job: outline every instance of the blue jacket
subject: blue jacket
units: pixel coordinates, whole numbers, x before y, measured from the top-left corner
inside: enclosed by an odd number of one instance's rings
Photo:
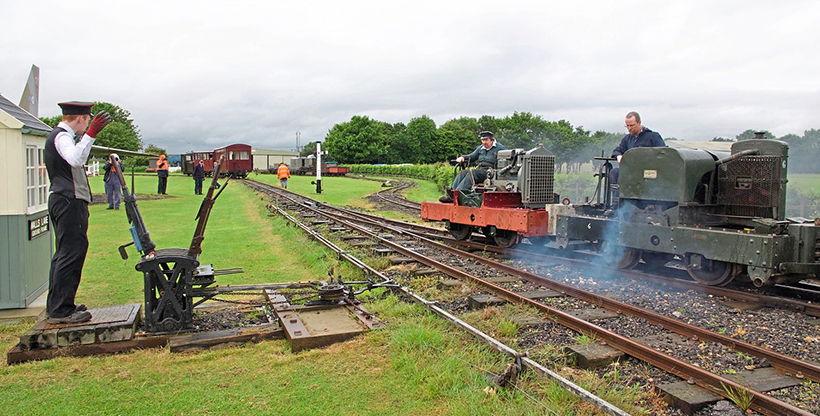
[[[618,155],[622,155],[628,150],[637,147],[664,147],[665,143],[659,133],[653,131],[643,126],[641,133],[637,137],[630,134],[625,135],[618,146],[612,151],[612,158]]]
[[[497,154],[499,150],[506,150],[506,147],[495,140],[493,146],[489,149],[485,149],[483,145],[479,145],[476,150],[469,154],[462,156],[468,161],[482,169],[494,168],[497,167]]]

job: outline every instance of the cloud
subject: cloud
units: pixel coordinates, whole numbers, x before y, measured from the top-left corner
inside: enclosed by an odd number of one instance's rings
[[[590,130],[623,131],[623,114],[634,109],[642,113],[645,124],[667,136],[696,141],[735,135],[749,128],[769,129],[779,136],[818,127],[820,64],[811,56],[820,39],[813,17],[820,13],[820,4],[798,1],[751,1],[659,3],[647,1],[547,3],[536,1],[518,1],[487,5],[463,1],[355,1],[345,2],[223,1],[105,2],[97,0],[68,5],[58,2],[6,2],[0,10],[7,17],[0,49],[13,52],[0,58],[5,70],[0,76],[0,92],[14,101],[19,97],[31,63],[41,67],[41,115],[58,114],[57,101],[76,99],[108,101],[130,110],[145,140],[175,153],[241,142],[264,148],[295,148],[297,131],[301,131],[301,144],[322,139],[332,126],[360,113],[389,123],[406,122],[425,113],[439,124],[458,116],[506,115],[525,110],[552,120],[564,119]]]

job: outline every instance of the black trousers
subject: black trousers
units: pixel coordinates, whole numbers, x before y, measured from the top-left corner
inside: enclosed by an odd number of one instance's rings
[[[48,204],[48,209],[56,239],[56,250],[52,259],[49,277],[49,291],[47,299],[47,313],[49,317],[55,318],[68,316],[75,311],[75,296],[81,280],[81,275],[89,244],[87,236],[89,215],[87,201],[71,198],[56,194],[50,194]]]
[[[167,180],[167,176],[158,176],[158,194],[165,194],[166,192]]]
[[[198,194],[202,194],[203,178],[194,178],[195,182],[195,194],[200,195]]]

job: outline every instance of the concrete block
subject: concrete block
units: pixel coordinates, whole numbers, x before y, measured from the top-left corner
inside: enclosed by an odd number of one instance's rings
[[[547,298],[561,297],[565,295],[558,292],[552,290],[546,289],[541,290],[535,290],[531,291],[519,292],[520,295],[529,299],[534,300],[539,300]]]
[[[660,385],[657,388],[669,404],[679,408],[686,414],[693,414],[708,405],[723,399],[720,395],[684,381]],[[742,371],[732,375],[724,376],[757,391],[764,392],[800,385],[802,380],[787,376],[774,368],[769,367],[748,371]]]
[[[492,277],[484,279],[485,280],[489,282],[494,284],[511,283],[521,283],[522,279],[510,276],[501,276],[497,277]]]
[[[415,276],[424,276],[436,273],[438,272],[438,270],[433,268],[421,268],[416,270],[415,270],[411,273]]]
[[[604,308],[586,308],[582,309],[578,309],[567,312],[568,314],[580,319],[587,321],[592,321],[596,320],[617,318],[619,315],[618,313]]]
[[[504,299],[491,295],[486,294],[482,295],[472,295],[468,297],[468,304],[471,309],[475,310],[484,308],[488,306],[499,305],[505,303]]]
[[[526,316],[514,316],[509,319],[515,323],[522,327],[535,326],[551,322],[553,321],[546,319],[538,317]]]
[[[58,329],[57,334],[57,347],[64,347],[80,345],[93,344],[96,339],[95,326],[90,326],[74,327],[70,327]]]
[[[440,290],[448,290],[456,288],[461,286],[462,282],[456,279],[448,279],[440,281],[437,284],[437,288]]]
[[[702,409],[708,405],[722,399],[722,397],[698,386],[684,381],[664,384],[656,387],[658,391],[664,398],[667,403],[681,410],[684,414],[691,415]]]
[[[626,354],[614,348],[604,344],[598,343],[581,345],[578,344],[565,347],[565,352],[574,358],[577,366],[584,369],[592,369],[605,366],[617,360],[624,358]]]

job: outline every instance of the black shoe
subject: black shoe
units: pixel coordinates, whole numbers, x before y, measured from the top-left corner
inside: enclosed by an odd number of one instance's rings
[[[86,311],[76,311],[69,316],[56,318],[50,317],[48,319],[48,323],[55,324],[80,323],[90,321],[92,317],[90,312]]]
[[[113,208],[116,210],[117,210],[121,209],[118,207]]]
[[[87,309],[86,305],[82,304],[80,304],[75,306],[75,312],[78,311],[86,311]]]
[[[113,210],[115,208],[110,206],[105,209],[109,210]]]
[[[442,203],[453,203],[454,201],[452,197],[448,195],[447,196],[443,196],[439,198],[439,201]]]

